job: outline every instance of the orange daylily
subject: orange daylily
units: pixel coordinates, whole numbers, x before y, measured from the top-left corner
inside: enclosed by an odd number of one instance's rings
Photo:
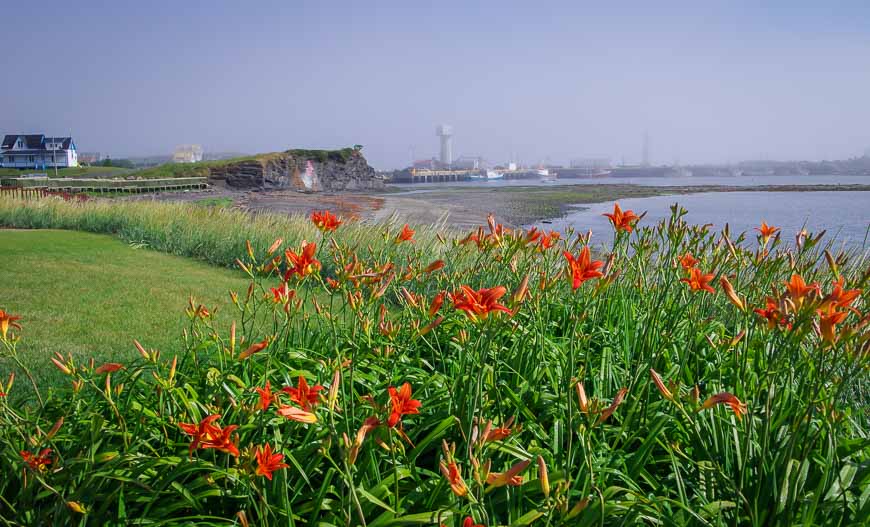
[[[285,257],[288,267],[284,277],[284,281],[288,281],[291,276],[296,275],[301,279],[321,269],[321,263],[314,257],[316,252],[316,243],[310,243],[303,241],[299,254],[289,249],[285,249]]]
[[[295,406],[285,405],[280,405],[277,411],[277,414],[288,419],[301,423],[312,424],[317,422],[317,416],[313,413],[299,408]]]
[[[272,301],[276,304],[283,304],[286,306],[295,297],[296,293],[295,289],[290,289],[287,282],[282,282],[278,288],[269,288],[273,296]]]
[[[475,321],[487,318],[490,313],[498,311],[504,312],[512,315],[512,311],[497,301],[507,293],[506,288],[501,286],[490,288],[483,288],[476,291],[468,286],[462,285],[460,291],[454,293],[450,293],[449,296],[456,309],[464,311],[468,317]]]
[[[686,283],[693,292],[701,291],[705,291],[709,293],[716,293],[713,287],[708,284],[713,279],[715,275],[711,273],[705,275],[700,269],[692,267],[694,268],[689,269],[689,277],[679,280]]]
[[[604,265],[602,261],[591,261],[590,251],[588,246],[584,246],[576,257],[569,252],[565,250],[564,255],[569,265],[572,278],[572,289],[575,290],[579,288],[582,283],[594,278],[599,278],[604,275],[599,269]]]
[[[439,468],[442,474],[448,482],[454,494],[459,497],[466,496],[468,489],[461,475],[461,470],[452,457],[448,455],[448,461],[446,464],[443,460],[439,462]]]
[[[435,315],[441,308],[443,304],[445,293],[443,292],[439,292],[434,296],[428,312],[430,317]]]
[[[822,339],[831,344],[835,343],[838,338],[836,331],[836,326],[844,321],[848,315],[848,311],[836,311],[836,305],[831,304],[826,309],[818,310],[819,318],[819,327]]]
[[[538,246],[538,250],[544,251],[552,247],[560,240],[561,236],[559,232],[555,231],[550,231],[549,234],[541,237]]]
[[[311,220],[316,227],[322,231],[335,231],[342,222],[342,220],[327,210],[321,211],[313,211],[311,214]]]
[[[798,309],[802,306],[806,297],[812,292],[818,293],[820,291],[820,287],[818,283],[814,283],[807,285],[801,275],[795,273],[788,282],[785,283],[789,296]]]
[[[787,319],[783,313],[778,302],[773,297],[766,297],[765,304],[765,308],[755,308],[753,311],[766,320],[769,329],[773,329],[778,325],[789,326]]]
[[[841,277],[833,282],[833,288],[831,293],[823,299],[822,304],[820,309],[826,309],[832,306],[837,307],[851,309],[851,305],[856,299],[860,297],[862,290],[858,289],[849,290],[845,290],[845,280],[843,276],[839,276]]]
[[[422,403],[418,400],[412,398],[412,389],[410,383],[406,382],[398,390],[392,386],[388,388],[392,409],[387,423],[390,428],[394,427],[400,422],[403,415],[418,414]]]
[[[634,225],[640,218],[631,210],[622,211],[617,201],[614,205],[613,213],[606,213],[602,215],[609,218],[616,231],[621,231],[632,232]]]
[[[233,431],[239,427],[236,425],[230,425],[223,429],[214,422],[221,418],[221,414],[212,414],[201,420],[199,424],[179,423],[179,427],[187,434],[193,437],[189,450],[191,456],[197,448],[209,449],[210,448],[222,451],[238,457],[239,453],[236,443],[231,437]]]
[[[259,447],[255,450],[255,456],[257,464],[256,474],[266,477],[268,480],[272,480],[273,472],[289,466],[283,462],[284,455],[279,453],[274,453],[272,449],[271,445],[267,444]]]
[[[473,518],[469,516],[465,518],[462,524],[462,527],[485,527],[484,525],[480,524],[475,524]],[[447,527],[443,524],[441,524],[441,527]]]
[[[272,403],[277,400],[276,394],[272,393],[270,382],[267,380],[264,388],[255,387],[255,391],[259,394],[259,400],[257,405],[259,409],[263,411],[267,410]]]
[[[768,225],[766,222],[762,221],[760,227],[756,227],[754,230],[758,231],[766,244],[770,237],[777,233],[780,229],[771,225]]]
[[[34,454],[28,451],[20,451],[21,458],[28,466],[32,470],[40,472],[44,472],[52,462],[52,450],[49,448],[45,448],[37,454]]]
[[[382,424],[377,417],[371,416],[364,420],[363,424],[357,432],[353,443],[348,452],[348,461],[350,465],[355,464],[359,451],[368,433]]]
[[[511,468],[504,472],[500,473],[489,472],[486,478],[486,482],[493,487],[499,487],[507,485],[512,486],[517,486],[521,485],[523,480],[521,475],[518,475],[530,464],[530,460],[523,460],[511,466]]]
[[[679,258],[679,262],[683,269],[688,271],[696,266],[699,262],[699,260],[693,257],[692,253],[687,253]]]
[[[499,427],[493,427],[491,419],[487,424],[482,435],[482,440],[485,442],[500,441],[505,439],[514,433],[522,430],[522,425],[517,426],[515,431],[512,427],[515,418],[512,416],[504,423]]]
[[[261,341],[253,344],[246,349],[239,355],[238,359],[242,360],[246,359],[252,355],[259,352],[268,347],[269,343],[269,338],[267,337]]]
[[[21,330],[21,326],[16,322],[22,318],[20,316],[16,316],[1,309],[0,310],[0,338],[6,339],[10,328]]]
[[[308,411],[319,401],[319,392],[324,389],[322,385],[309,386],[306,380],[303,376],[298,376],[297,387],[290,386],[282,388],[281,391],[288,395],[292,401],[304,410]]]
[[[427,267],[423,269],[423,272],[428,274],[441,269],[445,267],[445,262],[440,259],[432,262]]]
[[[731,407],[738,420],[742,419],[742,414],[746,414],[746,405],[741,402],[736,396],[728,392],[722,392],[709,397],[702,405],[700,410],[711,408],[718,404],[726,404]]]
[[[415,233],[415,231],[410,228],[408,224],[405,224],[403,228],[397,236],[395,240],[396,243],[409,242],[414,242],[413,238]]]

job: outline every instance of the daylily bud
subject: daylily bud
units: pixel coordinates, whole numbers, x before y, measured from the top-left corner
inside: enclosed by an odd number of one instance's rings
[[[168,383],[172,383],[174,376],[176,372],[177,362],[177,356],[176,354],[173,358],[168,376]]]
[[[426,335],[428,333],[443,322],[444,318],[443,316],[440,316],[422,328],[419,333],[420,336]]]
[[[545,461],[541,455],[538,455],[537,459],[538,467],[538,472],[541,488],[543,492],[545,497],[548,498],[550,493],[550,488],[547,467]]]
[[[528,291],[528,286],[529,276],[530,275],[526,274],[517,288],[512,295],[512,300],[515,304],[519,304],[524,300],[526,295]]]
[[[660,376],[655,370],[651,368],[650,373],[655,384],[658,389],[664,398],[670,401],[674,400],[673,394],[671,392],[664,384],[662,379]]]
[[[49,439],[49,440],[55,436],[62,426],[64,422],[64,418],[60,417],[57,422],[56,422],[48,433],[45,439]]]
[[[575,504],[567,514],[566,519],[572,519],[579,515],[588,505],[589,501],[588,498],[584,498]]]
[[[51,358],[51,360],[57,368],[67,375],[72,375],[72,371],[64,364],[55,358]]]
[[[327,399],[328,403],[328,407],[331,412],[334,409],[337,398],[340,385],[341,375],[340,370],[336,369],[334,373],[331,385],[329,390]]]
[[[588,408],[588,401],[583,384],[582,382],[578,382],[575,387],[577,394],[580,411],[587,414]]]
[[[720,284],[722,287],[724,292],[730,301],[741,311],[745,311],[745,306],[743,302],[739,297],[727,277],[723,275],[720,279]]]
[[[81,503],[74,501],[69,501],[65,503],[69,509],[75,512],[82,514],[86,514],[87,510]]]
[[[252,345],[242,352],[239,356],[238,360],[243,360],[260,351],[261,351],[267,347],[269,343],[269,338],[267,337],[261,341]]]
[[[230,356],[232,357],[234,354],[235,345],[236,337],[236,324],[234,320],[231,325],[230,332]]]
[[[280,246],[283,242],[282,238],[277,238],[273,243],[267,251],[269,255],[273,254]]]
[[[250,259],[252,260],[254,259],[254,255],[252,246],[250,240],[246,240],[246,247],[247,253]]]
[[[134,339],[133,343],[140,355],[141,356],[146,360],[150,360],[150,355],[138,341]]]

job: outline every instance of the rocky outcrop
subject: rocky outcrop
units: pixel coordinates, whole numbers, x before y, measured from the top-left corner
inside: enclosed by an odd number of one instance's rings
[[[232,160],[219,164],[209,166],[209,181],[238,189],[288,189],[313,192],[325,191],[381,189],[384,185],[383,179],[379,178],[358,149],[344,149],[334,151],[312,150],[289,150],[285,152],[259,155],[251,158]]]

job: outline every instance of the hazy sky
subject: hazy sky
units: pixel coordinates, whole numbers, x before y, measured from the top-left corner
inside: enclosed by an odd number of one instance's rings
[[[870,146],[870,1],[642,1],[638,2],[456,1],[337,2],[51,1],[4,2],[0,17],[0,131],[74,135],[81,151],[99,151],[118,156],[169,153],[177,143],[200,143],[209,151],[263,152],[296,147],[336,147],[360,143],[373,166],[391,169],[437,153],[436,125],[442,122],[454,125],[456,154],[480,154],[492,161],[505,161],[512,151],[523,161],[567,162],[572,157],[605,156],[614,160],[639,161],[644,130],[649,131],[653,163],[727,162],[750,158],[813,159],[854,157]]]

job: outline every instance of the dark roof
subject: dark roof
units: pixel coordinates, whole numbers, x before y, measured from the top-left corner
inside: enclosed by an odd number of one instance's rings
[[[33,150],[41,152],[51,150],[46,148],[46,143],[61,142],[61,149],[69,149],[72,142],[71,137],[46,137],[41,134],[8,134],[4,136],[1,148],[4,150],[11,150],[19,138],[23,138],[25,143],[25,147],[28,151]],[[25,150],[19,150],[20,153],[25,153]]]

